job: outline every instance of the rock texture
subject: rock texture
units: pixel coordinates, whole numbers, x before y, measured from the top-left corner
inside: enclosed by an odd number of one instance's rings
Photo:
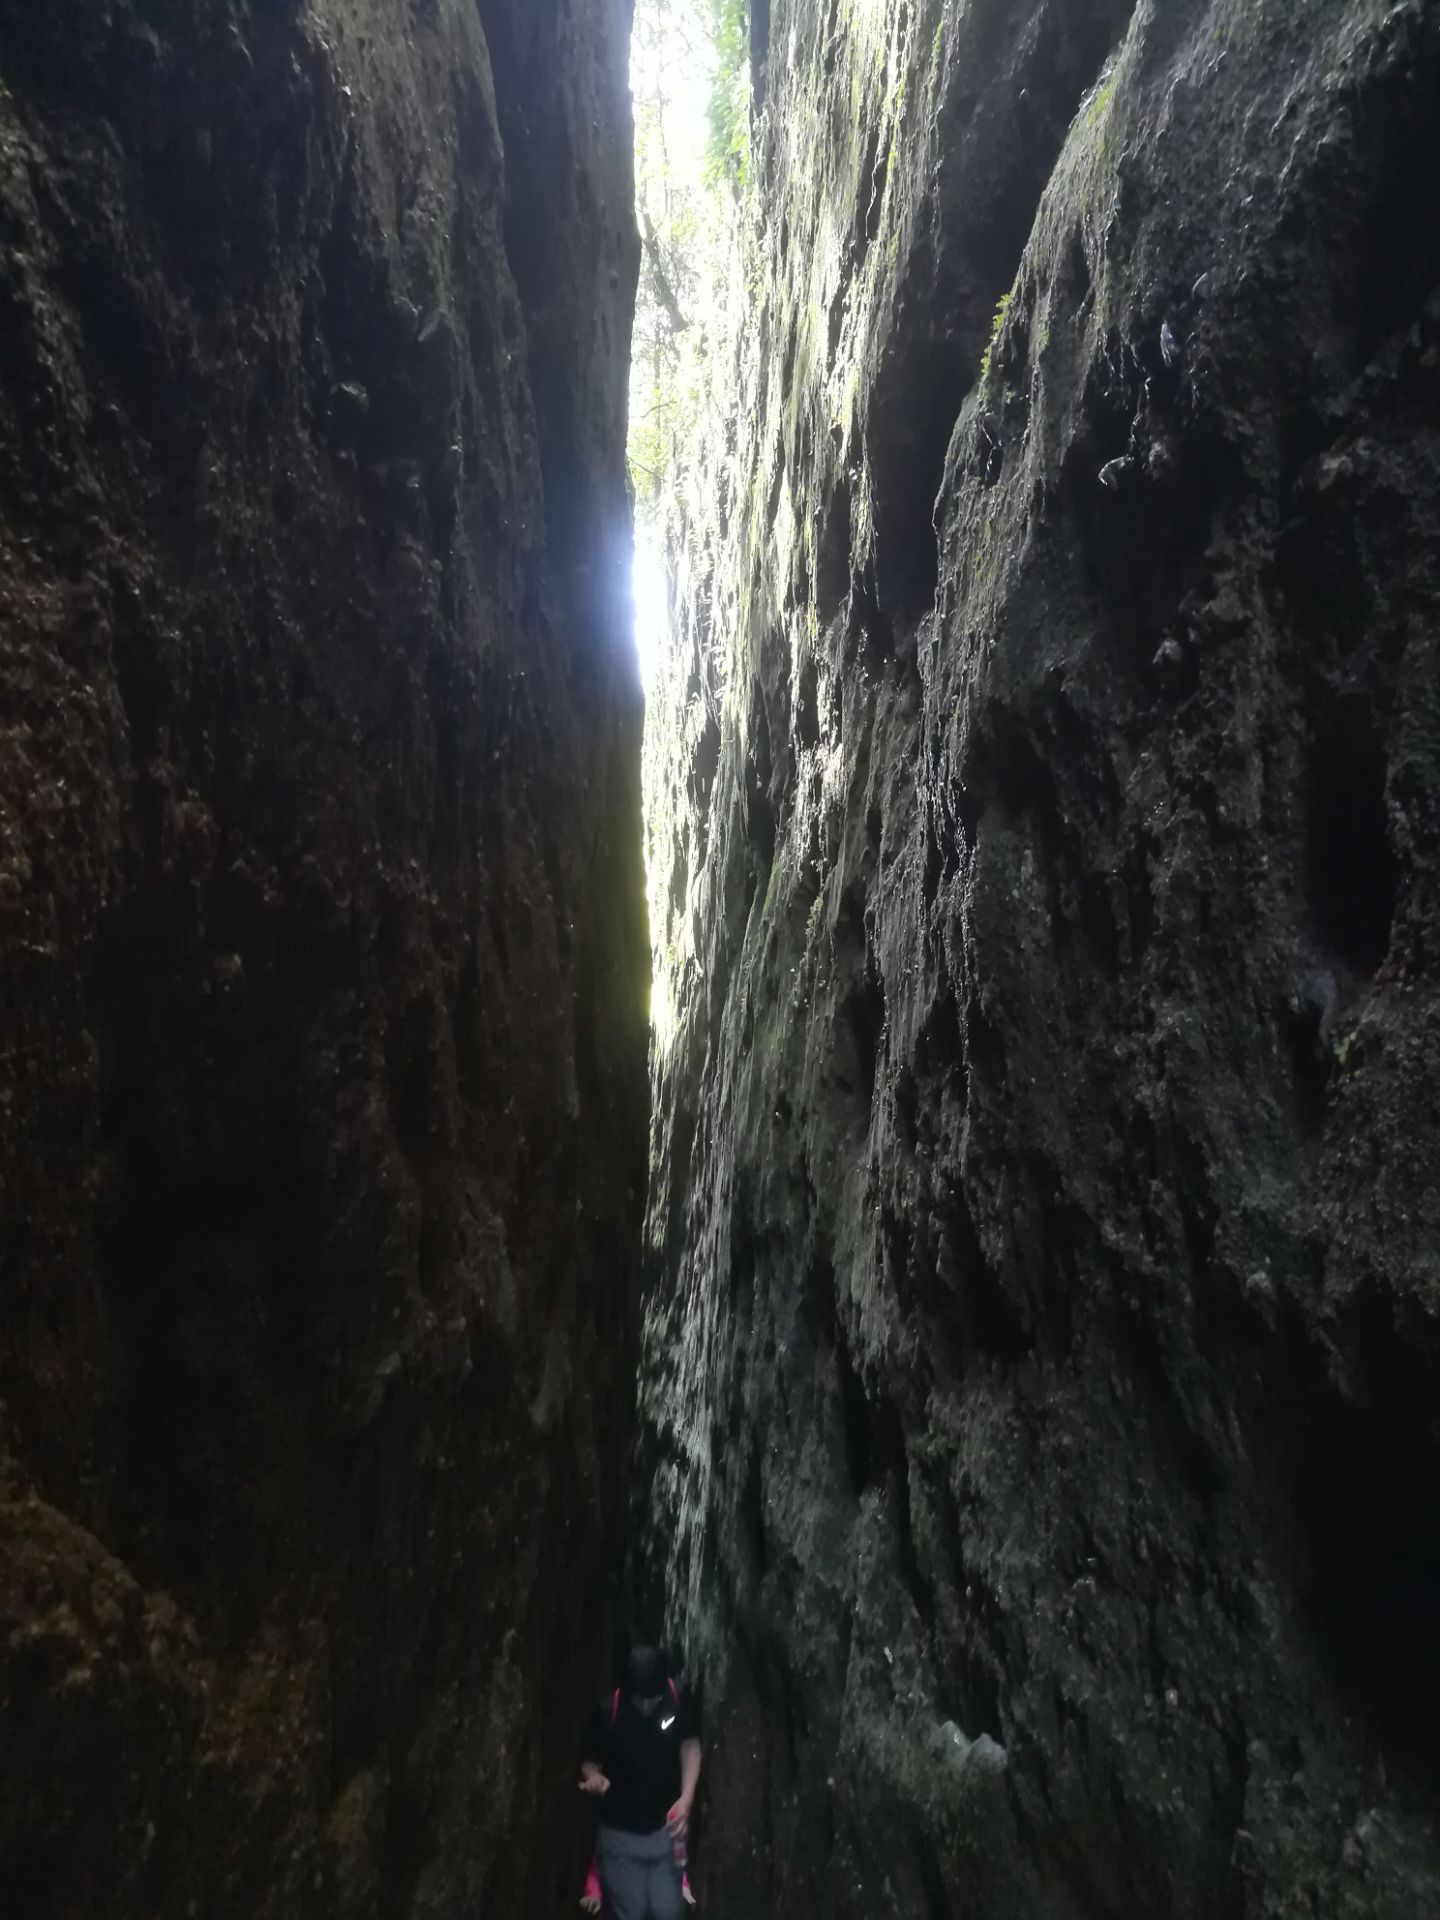
[[[552,1882],[549,1830],[569,1806],[573,1719],[593,1680],[593,1590],[612,1542],[629,1394],[644,1167],[646,964],[639,840],[639,695],[627,629],[629,518],[623,463],[626,357],[635,272],[624,0],[45,0],[0,0],[0,1765],[0,1909],[20,1916],[394,1917],[537,1912]]]
[[[673,534],[681,649],[647,751],[658,982],[643,1483],[655,1516],[643,1571],[706,1685],[710,1741],[702,1890],[726,1911],[1053,1920],[1411,1916],[1440,1903],[1440,1661],[1440,1263],[1440,973],[1440,518],[1439,13],[1421,0],[853,0],[774,0],[755,59],[765,96],[715,393]]]

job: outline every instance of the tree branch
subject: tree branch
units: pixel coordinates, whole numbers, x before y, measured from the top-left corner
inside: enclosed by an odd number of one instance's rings
[[[677,334],[687,331],[689,323],[676,295],[665,268],[661,246],[648,210],[642,209],[642,236],[654,293],[669,322],[672,333]]]

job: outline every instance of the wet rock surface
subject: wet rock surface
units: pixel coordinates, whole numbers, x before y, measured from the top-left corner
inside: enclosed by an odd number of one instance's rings
[[[407,1916],[534,1912],[551,1889],[553,1824],[569,1818],[573,1704],[592,1684],[593,1594],[614,1527],[635,1319],[633,1247],[643,1202],[645,947],[639,851],[639,696],[625,623],[624,375],[637,252],[630,209],[627,7],[504,0],[105,0],[0,3],[0,1773],[0,1906],[8,1916]],[[540,208],[554,257],[537,263],[525,240]]]
[[[683,643],[646,748],[658,983],[641,1499],[655,1511],[644,1574],[705,1685],[709,1729],[701,1893],[726,1912],[994,1916],[1408,1916],[1436,1904],[1440,1558],[1437,920],[1440,262],[1430,196],[1440,171],[1440,15],[1425,5],[996,0],[883,9],[773,0],[747,239],[737,259],[717,416],[694,451],[674,543]]]

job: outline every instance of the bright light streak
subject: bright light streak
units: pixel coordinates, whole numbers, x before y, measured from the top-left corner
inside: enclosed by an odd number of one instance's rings
[[[663,141],[664,162],[676,184],[695,191],[701,184],[709,135],[708,108],[714,72],[714,53],[705,21],[654,7],[654,0],[638,0],[631,49],[631,88],[639,110],[659,106],[658,130]],[[642,178],[638,184],[643,196],[647,182]],[[658,218],[663,207],[654,208]]]
[[[659,668],[671,645],[667,579],[662,555],[652,532],[641,524],[636,530],[632,578],[635,624],[635,643],[642,685],[648,695],[655,683]]]

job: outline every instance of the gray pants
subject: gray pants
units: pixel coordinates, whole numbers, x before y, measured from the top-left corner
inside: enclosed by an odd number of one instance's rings
[[[667,1828],[650,1835],[636,1835],[600,1825],[598,1833],[598,1854],[601,1879],[614,1920],[682,1920],[681,1870],[674,1860],[672,1840]]]

